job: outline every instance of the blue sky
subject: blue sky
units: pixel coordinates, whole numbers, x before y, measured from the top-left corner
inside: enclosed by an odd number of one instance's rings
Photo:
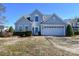
[[[36,9],[37,9],[44,14],[48,14],[47,15],[55,13],[56,14],[62,18],[62,19],[66,19],[74,17],[79,16],[79,4],[75,3],[76,4],[72,3],[15,3],[17,4],[13,3],[8,3],[6,4],[5,2],[4,4],[6,7],[6,13],[4,15],[6,16],[6,20],[5,25],[14,26],[14,24],[21,16],[26,15],[31,13]]]

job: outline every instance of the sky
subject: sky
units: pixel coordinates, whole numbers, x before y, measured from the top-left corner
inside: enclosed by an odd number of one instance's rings
[[[6,19],[5,24],[5,25],[12,26],[14,27],[14,23],[19,19],[20,19],[21,16],[30,14],[31,13],[36,9],[37,9],[42,13],[46,15],[52,15],[54,12],[56,14],[64,20],[64,19],[68,19],[73,17],[77,17],[75,16],[79,17],[79,4],[75,3],[4,3],[4,5],[6,8],[6,12],[4,14],[6,17],[5,21]]]

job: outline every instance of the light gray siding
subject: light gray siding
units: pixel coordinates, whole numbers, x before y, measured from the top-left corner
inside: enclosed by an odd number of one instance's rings
[[[26,27],[28,27],[28,31],[31,31],[31,21],[30,23],[27,19],[23,19],[21,20],[17,23],[15,25],[15,31],[21,31],[19,30],[25,31],[26,29]]]

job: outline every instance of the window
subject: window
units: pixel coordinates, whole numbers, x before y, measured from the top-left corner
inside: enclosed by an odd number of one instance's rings
[[[22,31],[22,26],[21,27],[20,25],[19,30]]]
[[[77,22],[79,22],[79,18],[78,17]]]
[[[28,27],[26,25],[25,30],[26,31],[28,31]]]
[[[38,16],[36,16],[35,19],[36,23],[38,20]]]

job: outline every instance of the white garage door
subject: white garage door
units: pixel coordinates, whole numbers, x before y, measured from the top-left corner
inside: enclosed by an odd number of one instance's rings
[[[42,30],[41,34],[44,35],[55,35],[60,36],[65,34],[65,30],[64,26],[44,26],[42,29]]]

